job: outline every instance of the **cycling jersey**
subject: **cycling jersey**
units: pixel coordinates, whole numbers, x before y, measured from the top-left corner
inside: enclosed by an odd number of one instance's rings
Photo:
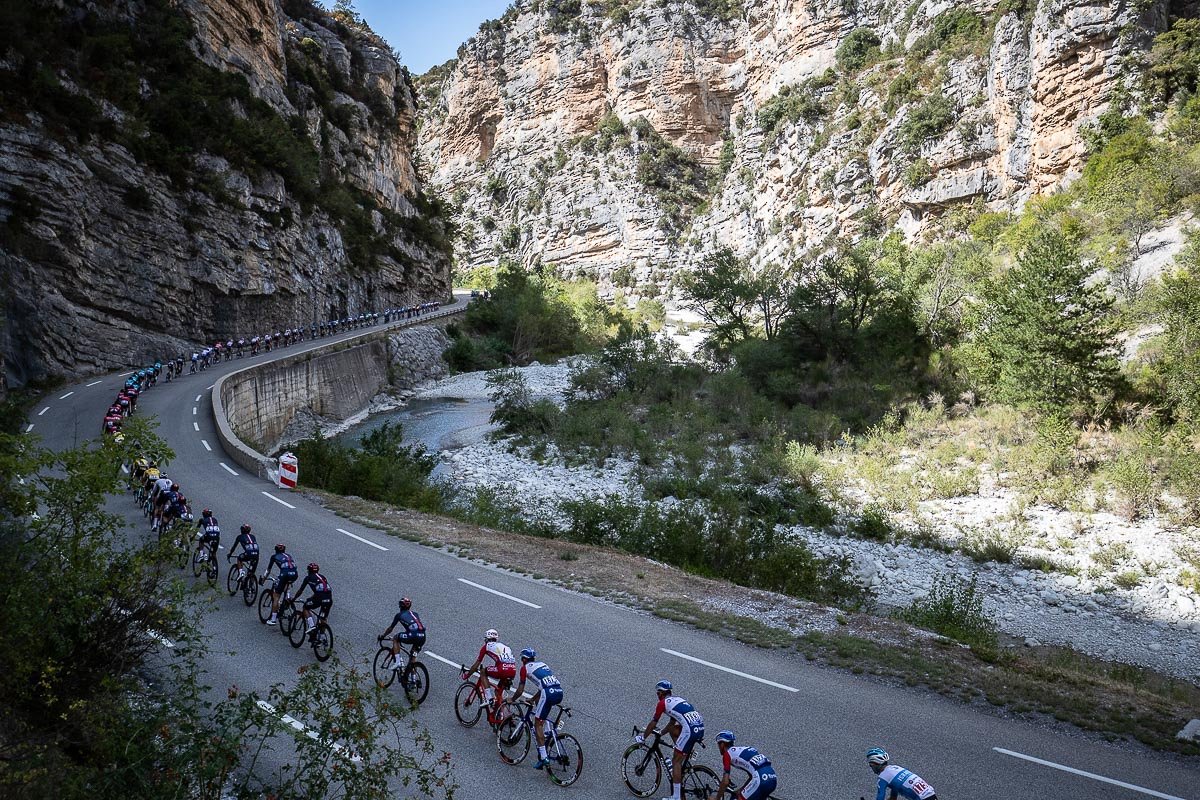
[[[535,717],[540,720],[545,720],[551,707],[561,704],[564,694],[560,681],[546,664],[540,661],[536,661],[522,665],[519,681],[523,684],[530,676],[538,683],[539,689],[537,697],[537,702],[533,711]]]
[[[906,800],[935,800],[936,796],[934,789],[917,775],[896,765],[889,765],[879,773],[876,800],[895,800],[900,797]]]
[[[723,755],[723,768],[726,775],[735,767],[746,772],[749,778],[737,795],[739,800],[765,800],[777,788],[777,776],[768,758],[752,747],[744,746],[730,746]]]
[[[259,547],[255,536],[251,533],[239,533],[234,542],[234,548],[240,545],[245,556],[252,557],[256,560],[259,554]]]
[[[324,596],[331,597],[331,588],[328,582],[324,576],[319,573],[308,573],[297,590],[297,594],[301,593],[307,588],[312,588],[314,596]]]
[[[394,616],[390,629],[395,629],[398,624],[403,628],[394,635],[397,642],[413,644],[417,649],[426,641],[426,630],[418,615],[410,610],[402,610]]]
[[[220,530],[218,522],[215,517],[203,518],[199,520],[198,526],[202,531],[201,538],[206,540],[219,541],[220,537]]]
[[[274,553],[271,558],[268,569],[272,566],[278,567],[281,575],[288,575],[293,579],[297,576],[297,569],[293,559],[288,553]]]
[[[486,642],[479,652],[478,659],[482,662],[488,676],[512,680],[516,675],[516,661],[510,648],[505,644],[498,642]]]
[[[696,743],[703,739],[704,729],[703,716],[685,699],[677,696],[669,696],[659,700],[654,717],[655,723],[665,713],[679,724],[680,731],[675,743],[675,749],[686,754],[690,754]]]

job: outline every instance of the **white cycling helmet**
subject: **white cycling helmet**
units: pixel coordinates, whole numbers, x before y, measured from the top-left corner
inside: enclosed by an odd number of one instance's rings
[[[887,766],[890,761],[889,754],[881,748],[876,747],[871,749],[867,752],[868,764],[876,766]]]
[[[494,629],[488,629],[485,633],[485,641],[497,641],[499,637],[498,631]]]

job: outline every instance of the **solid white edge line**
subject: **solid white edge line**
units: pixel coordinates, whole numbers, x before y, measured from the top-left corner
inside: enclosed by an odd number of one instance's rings
[[[260,492],[265,496],[271,499],[280,504],[285,506],[290,509],[295,509],[295,506],[281,499],[266,491]]]
[[[194,402],[200,402],[202,395],[198,394],[195,398]]]
[[[31,432],[35,424],[31,423],[26,427],[25,433],[27,433]]]
[[[427,650],[422,650],[420,655],[426,655],[451,667],[458,669],[461,665],[459,664]]]
[[[389,550],[384,547],[338,527],[336,530],[356,540],[382,551],[386,552]]]
[[[1185,800],[1185,798],[1160,792],[1117,780],[1016,752],[998,747],[993,747],[993,751],[1006,755],[1104,783],[1127,789],[1164,800]]]
[[[239,474],[223,462],[219,462],[220,466],[224,469],[230,474],[236,476]]]
[[[58,399],[63,400],[64,400],[71,396],[75,393],[74,391],[70,391],[63,395]]]
[[[541,609],[541,606],[519,598],[504,593],[463,578],[457,578],[458,581],[473,587],[535,609]]]
[[[103,381],[99,380],[88,384],[85,386],[89,388],[99,384]]]
[[[681,652],[665,648],[659,648],[663,652],[696,663],[757,682],[794,693],[799,692],[797,688],[762,678],[688,655]]]
[[[50,407],[48,406],[44,408],[38,413],[39,417],[43,415],[49,411]]]
[[[194,431],[199,433],[199,429],[198,422],[193,422]]]
[[[212,449],[208,442],[204,439],[200,439],[201,443],[208,452],[212,452]]]

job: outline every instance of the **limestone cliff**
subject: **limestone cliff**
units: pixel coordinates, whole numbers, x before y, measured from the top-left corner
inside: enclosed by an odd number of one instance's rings
[[[353,14],[328,12],[306,0],[119,0],[103,3],[46,0],[5,5],[0,14],[0,255],[3,272],[3,353],[10,383],[100,371],[223,337],[245,335],[406,301],[448,297],[450,248],[439,204],[425,195],[415,169],[416,103],[410,79],[387,45]]]
[[[1180,4],[1135,0],[743,0],[683,2],[516,0],[502,20],[487,24],[461,48],[456,60],[422,77],[421,155],[431,181],[456,200],[460,230],[458,259],[468,265],[494,262],[501,251],[556,264],[563,273],[597,276],[602,284],[652,295],[702,251],[724,244],[760,262],[783,260],[826,245],[828,238],[899,226],[910,238],[932,235],[946,212],[958,206],[1014,209],[1035,193],[1051,191],[1078,174],[1085,151],[1079,127],[1094,119],[1128,83],[1128,56],[1142,52]]]

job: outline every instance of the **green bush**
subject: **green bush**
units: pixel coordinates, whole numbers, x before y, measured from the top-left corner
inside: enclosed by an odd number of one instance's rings
[[[488,374],[486,380],[489,392],[489,398],[494,404],[491,421],[498,424],[505,434],[520,436],[543,436],[552,430],[560,413],[556,404],[549,399],[534,399],[523,374],[515,369],[500,369]]]
[[[898,617],[909,623],[935,632],[959,642],[975,647],[994,650],[997,640],[995,624],[986,615],[983,608],[983,598],[974,577],[967,583],[956,576],[938,574],[934,577],[929,593],[925,597],[913,601],[910,606],[899,613]]]
[[[848,72],[854,72],[863,68],[879,51],[880,39],[873,29],[865,27],[859,27],[851,31],[836,49],[836,61],[842,70]]]
[[[785,86],[775,95],[766,101],[758,111],[757,118],[758,126],[762,129],[768,140],[773,140],[776,134],[788,123],[794,123],[802,120],[811,123],[815,122],[826,114],[827,110],[817,95],[818,88],[824,88],[817,80],[809,79],[796,86]]]
[[[908,52],[917,57],[924,57],[938,50],[952,50],[979,41],[987,31],[987,27],[982,17],[968,8],[952,6],[937,16],[933,21],[930,31],[915,42]]]
[[[953,101],[940,94],[929,97],[919,105],[911,109],[897,129],[898,140],[902,149],[907,152],[916,152],[925,142],[946,132],[954,123],[957,118],[957,112]]]

